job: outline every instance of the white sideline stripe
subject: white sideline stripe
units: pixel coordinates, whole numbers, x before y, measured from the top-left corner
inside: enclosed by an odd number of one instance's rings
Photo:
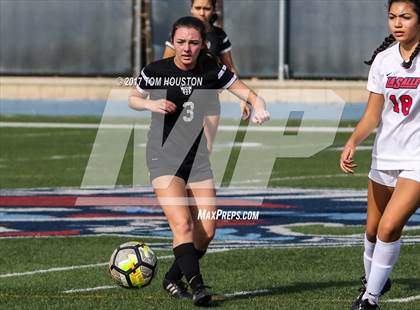
[[[225,294],[222,296],[230,298],[228,297],[244,296],[257,295],[255,294],[268,293],[272,291],[267,289],[261,289],[263,290],[247,291],[243,291]],[[97,287],[81,289],[74,289],[61,292],[63,293],[70,293],[85,292],[92,291],[109,289],[118,288],[118,286],[101,286]]]
[[[416,295],[418,296],[412,296],[404,298],[394,299],[385,300],[384,302],[391,303],[403,303],[418,300],[420,300],[420,295]]]
[[[223,296],[227,297],[244,296],[249,296],[256,295],[264,293],[269,293],[273,291],[274,290],[265,289],[261,289],[263,290],[247,291],[243,291],[225,294]],[[420,295],[416,295],[418,296],[412,296],[404,298],[394,299],[385,300],[384,302],[391,303],[404,303],[413,301],[418,300],[420,300]]]
[[[300,176],[280,177],[276,177],[269,179],[272,181],[278,181],[299,180],[320,179],[329,178],[336,178],[357,177],[367,177],[368,175],[369,174],[355,173],[350,175],[350,174],[341,173],[339,174],[315,175]],[[261,183],[267,180],[259,179],[249,179],[251,180],[239,181],[233,181],[230,183],[235,185],[239,184],[248,184]],[[330,196],[326,196],[324,197],[328,197]]]
[[[264,289],[260,290],[250,291],[242,291],[225,294],[223,294],[223,296],[229,298],[239,296],[249,296],[261,294],[268,293],[272,292],[272,290]],[[84,292],[101,290],[118,288],[118,286],[101,286],[97,287],[81,289],[75,289],[64,291],[62,292],[65,293],[73,293]],[[405,298],[395,299],[386,300],[383,302],[392,303],[404,303],[412,301],[419,300],[420,299],[420,295],[416,295],[418,296],[413,296]]]
[[[99,124],[77,123],[65,123],[43,122],[0,122],[0,127],[25,128],[65,128],[88,129],[98,129],[99,127],[102,129],[130,129],[132,128],[148,130],[151,126],[147,125],[121,124]],[[354,128],[348,127],[342,127],[338,128],[334,127],[319,127],[315,126],[301,127],[270,126],[269,126],[264,126],[260,127],[244,127],[243,130],[249,131],[272,132],[296,131],[303,132],[330,132],[352,133]],[[218,130],[223,131],[235,132],[238,130],[238,126],[221,125]]]
[[[222,295],[229,298],[230,297],[243,296],[249,296],[264,293],[268,293],[272,291],[267,289],[261,289],[263,290],[247,291],[243,291],[225,294]],[[84,292],[101,290],[118,288],[118,286],[100,286],[98,287],[89,288],[81,289],[74,289],[61,292],[63,293],[71,293]]]
[[[101,286],[99,287],[90,288],[82,289],[76,289],[64,291],[61,293],[72,293],[83,292],[94,291],[107,289],[111,289],[118,288],[118,286]]]
[[[61,195],[65,194],[69,195],[88,196],[104,194],[129,194],[133,193],[137,195],[141,194],[150,196],[154,194],[152,189],[149,185],[148,187],[121,187],[113,188],[95,187],[84,189],[74,187],[42,188],[11,189],[11,190],[0,189],[0,196],[23,196],[44,194]],[[285,187],[278,188],[254,187],[238,187],[232,186],[228,188],[218,187],[217,189],[220,196],[227,197],[234,197],[244,195],[251,197],[265,197],[265,195],[282,194],[315,194],[313,193],[329,195],[332,193],[345,195],[342,197],[351,197],[348,195],[367,195],[367,190],[349,189],[314,188],[309,189],[307,188]],[[358,176],[362,174],[355,174],[351,176]],[[343,172],[341,175],[346,176]]]
[[[271,292],[271,290],[258,290],[254,291],[243,291],[226,294],[222,296],[228,297],[243,296],[252,295]],[[119,286],[101,286],[99,287],[90,288],[82,289],[75,289],[71,290],[63,291],[63,293],[70,293],[83,292],[101,290],[108,289],[119,288]]]
[[[76,123],[65,123],[43,122],[0,122],[0,127],[24,128],[66,128],[89,129],[96,129],[100,127],[108,129],[123,129],[132,128],[134,125],[120,124],[102,124]],[[136,125],[136,128],[141,129],[148,129],[150,126],[142,125]]]
[[[313,179],[326,178],[345,177],[349,177],[349,175],[342,173],[338,174],[335,174],[319,175],[296,176],[287,177],[283,177],[273,178],[271,180],[281,181],[282,180],[300,180]],[[368,174],[364,174],[357,173],[350,175],[353,176],[364,177],[368,176]]]
[[[52,268],[48,269],[31,271],[27,272],[15,273],[1,274],[0,277],[1,278],[24,276],[36,274],[46,273],[59,271],[63,271],[79,269],[89,268],[108,265],[108,262],[104,262],[106,263],[102,263],[83,265],[74,266],[60,267]],[[167,255],[169,256],[163,256],[157,258],[159,259],[166,259],[171,258],[174,256],[172,255]]]
[[[371,150],[373,149],[373,145],[364,145],[360,146],[357,146],[357,150],[359,151],[364,150]],[[341,146],[337,147],[332,147],[327,150],[334,151],[342,151],[344,150],[344,146]]]
[[[20,276],[24,276],[36,274],[46,273],[59,271],[63,271],[77,269],[89,268],[93,267],[104,266],[108,264],[109,263],[98,263],[96,264],[92,264],[75,266],[61,267],[52,268],[48,269],[31,271],[27,272],[15,273],[1,274],[0,277],[1,278],[15,277]]]
[[[225,294],[222,296],[229,297],[244,296],[257,295],[255,294],[268,293],[272,291],[273,290],[263,289],[262,290],[248,291],[243,291],[231,293]]]
[[[104,262],[106,263],[102,263],[83,265],[74,266],[62,267],[52,268],[48,269],[31,271],[27,272],[15,273],[2,274],[1,273],[0,278],[2,278],[21,276],[30,275],[44,273],[59,271],[63,271],[70,270],[88,268],[102,266],[108,265],[108,262]],[[227,248],[225,249],[210,249],[207,253],[216,253],[223,252],[231,250]],[[173,258],[173,255],[168,255],[166,256],[161,256],[157,258],[159,259],[168,259]]]

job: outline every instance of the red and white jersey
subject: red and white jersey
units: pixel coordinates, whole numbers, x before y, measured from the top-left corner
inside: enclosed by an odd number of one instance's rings
[[[415,58],[410,69],[406,69],[401,66],[403,59],[400,53],[399,44],[395,45],[378,54],[371,67],[368,80],[367,89],[371,92],[384,95],[384,105],[381,118],[372,153],[372,163],[371,168],[381,170],[420,170],[420,54]]]

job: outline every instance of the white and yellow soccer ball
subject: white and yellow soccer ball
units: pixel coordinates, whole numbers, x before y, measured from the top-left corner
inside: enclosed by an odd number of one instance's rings
[[[132,241],[122,244],[114,250],[109,261],[109,271],[112,278],[118,285],[128,288],[138,288],[146,286],[151,282],[157,270],[157,258],[153,251],[145,243]]]

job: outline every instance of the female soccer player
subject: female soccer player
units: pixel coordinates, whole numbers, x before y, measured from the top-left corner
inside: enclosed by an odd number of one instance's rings
[[[420,45],[420,0],[388,0],[388,23],[391,34],[375,52],[367,64],[371,65],[367,87],[370,93],[367,107],[362,118],[347,142],[341,155],[340,166],[345,173],[352,173],[356,166],[354,159],[356,148],[375,128],[379,124],[373,149],[371,169],[369,175],[367,220],[366,225],[364,259],[365,274],[362,280],[364,285],[359,296],[353,303],[351,309],[379,309],[378,305],[379,297],[390,288],[389,276],[400,252],[400,239],[403,228],[412,214],[417,210],[420,200]]]
[[[163,287],[171,296],[184,298],[189,296],[185,284],[180,280],[184,274],[192,290],[192,297],[195,305],[204,305],[210,301],[211,296],[207,291],[200,273],[199,260],[204,254],[215,233],[216,222],[211,220],[201,220],[197,217],[200,209],[209,212],[216,210],[215,193],[206,139],[203,133],[203,121],[208,109],[214,104],[218,104],[218,89],[227,89],[243,100],[247,100],[253,105],[254,113],[251,121],[261,124],[269,119],[269,114],[266,110],[264,101],[248,88],[228,69],[220,68],[216,60],[207,53],[205,44],[206,34],[205,26],[199,19],[192,17],[183,17],[174,23],[171,36],[176,56],[151,63],[141,71],[140,81],[137,85],[137,91],[130,92],[129,107],[140,111],[146,109],[152,111],[152,121],[148,135],[147,152],[147,164],[152,185],[171,228],[173,235],[173,250],[175,257],[175,262],[165,276]]]
[[[232,47],[231,43],[227,35],[222,28],[213,25],[218,17],[216,13],[216,0],[191,0],[191,14],[202,21],[206,27],[206,44],[210,52],[214,55],[218,57],[222,65],[225,65],[229,70],[238,75],[238,72],[234,64],[231,51]],[[214,137],[218,127],[219,122],[220,106],[216,105],[211,109],[209,109],[208,114],[205,118],[205,134],[208,141],[209,148],[211,148]],[[169,40],[165,42],[164,58],[173,57],[175,54],[173,43]],[[250,109],[247,103],[241,100],[240,105],[242,115],[242,119],[247,120],[250,115]]]

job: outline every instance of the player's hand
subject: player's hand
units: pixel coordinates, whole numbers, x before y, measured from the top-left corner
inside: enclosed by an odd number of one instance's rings
[[[252,122],[260,125],[266,121],[267,121],[270,119],[270,115],[268,111],[264,108],[259,108],[261,109],[256,109],[254,110],[254,114],[252,117]]]
[[[242,119],[245,120],[249,118],[251,114],[251,105],[246,102],[242,100],[240,102],[241,113],[242,115]]]
[[[344,147],[344,149],[342,152],[340,159],[340,166],[341,170],[347,174],[350,173],[354,173],[353,169],[357,167],[357,165],[354,161],[353,159],[356,149],[355,145],[347,143]]]
[[[160,99],[158,100],[153,100],[151,105],[149,106],[149,110],[153,112],[155,112],[163,114],[171,113],[175,112],[176,109],[176,105],[172,102],[168,100],[164,99]]]

